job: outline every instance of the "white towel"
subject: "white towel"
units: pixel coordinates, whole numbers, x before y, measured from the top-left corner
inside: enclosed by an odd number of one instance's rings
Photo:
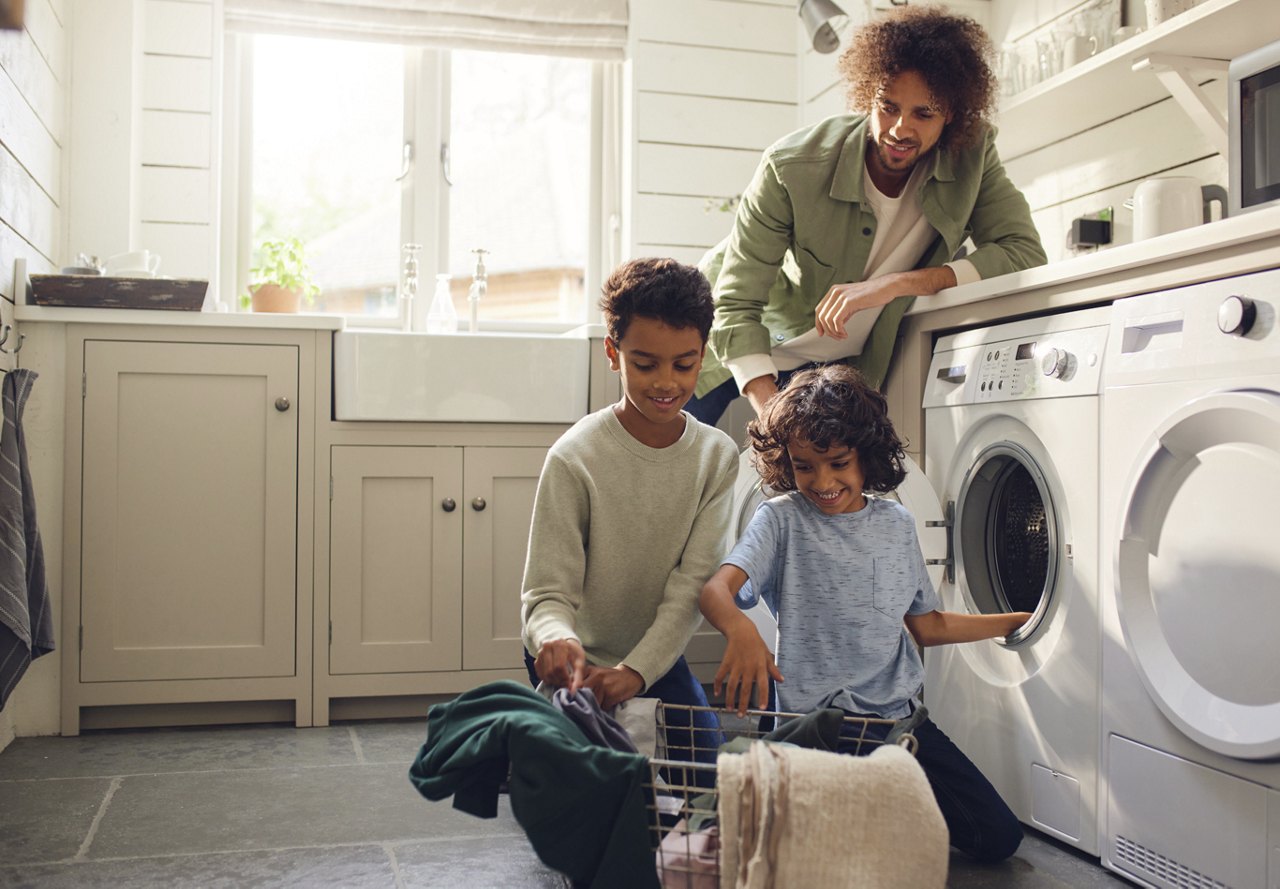
[[[757,743],[745,754],[722,754],[718,760],[719,817],[721,832],[721,889],[787,889],[810,886],[834,889],[943,889],[947,877],[949,842],[946,826],[924,772],[911,754],[896,745],[885,745],[866,757]]]
[[[26,369],[15,369],[8,372],[0,383],[0,406],[3,412],[3,426],[0,430],[0,710],[33,659],[54,650],[53,619],[45,576],[43,552],[36,520],[35,506],[21,421],[22,411],[38,374]]]

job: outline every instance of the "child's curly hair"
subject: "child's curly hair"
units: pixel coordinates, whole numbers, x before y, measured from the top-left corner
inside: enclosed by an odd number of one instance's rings
[[[787,447],[793,440],[805,441],[821,451],[840,444],[856,451],[866,491],[887,493],[897,488],[906,476],[903,445],[888,417],[887,403],[882,394],[867,384],[857,370],[846,365],[835,364],[796,373],[783,390],[769,402],[760,416],[747,425],[756,468],[767,486],[778,492],[796,490],[795,478]]]
[[[990,39],[977,21],[950,13],[941,7],[902,6],[867,23],[855,32],[837,65],[846,82],[848,99],[853,111],[871,112],[878,92],[888,81],[906,70],[919,72],[936,102],[951,116],[939,139],[942,148],[962,148],[976,143],[985,123],[994,115],[999,85],[989,62],[995,52]]]
[[[709,280],[698,269],[669,258],[641,258],[626,262],[613,271],[602,287],[602,296],[598,303],[610,338],[616,346],[624,338],[633,317],[651,317],[675,329],[690,328],[697,329],[705,345],[715,312]]]

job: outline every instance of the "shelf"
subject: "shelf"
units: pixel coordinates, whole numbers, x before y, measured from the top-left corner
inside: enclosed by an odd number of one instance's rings
[[[1132,71],[1135,61],[1157,54],[1228,60],[1280,38],[1280,4],[1275,0],[1207,0],[1201,4],[1088,59],[1022,93],[1005,99],[998,115],[999,136],[997,143],[1002,159],[1008,161],[1168,97],[1169,93],[1155,73]]]

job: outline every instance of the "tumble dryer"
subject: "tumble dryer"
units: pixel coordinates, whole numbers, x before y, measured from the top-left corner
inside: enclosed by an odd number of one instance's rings
[[[1097,805],[1099,621],[1098,612],[1098,463],[1101,368],[1108,332],[1108,306],[1006,324],[945,337],[937,343],[925,390],[925,470],[945,507],[950,526],[950,564],[939,589],[943,610],[984,614],[1029,612],[1034,616],[1010,637],[925,649],[925,702],[937,724],[981,769],[1022,822],[1090,853],[1098,851]]]
[[[1102,650],[1103,865],[1135,881],[1152,887],[1280,887],[1280,564],[1276,512],[1280,497],[1280,274],[1279,269],[1117,301],[1106,359],[1103,421]]]

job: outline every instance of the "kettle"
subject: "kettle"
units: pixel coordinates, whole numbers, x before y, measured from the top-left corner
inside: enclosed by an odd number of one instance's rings
[[[1219,185],[1202,185],[1193,177],[1161,177],[1146,180],[1139,184],[1131,200],[1134,215],[1133,242],[1192,227],[1210,221],[1210,204],[1216,200],[1220,205],[1222,216],[1227,215],[1227,192]]]

